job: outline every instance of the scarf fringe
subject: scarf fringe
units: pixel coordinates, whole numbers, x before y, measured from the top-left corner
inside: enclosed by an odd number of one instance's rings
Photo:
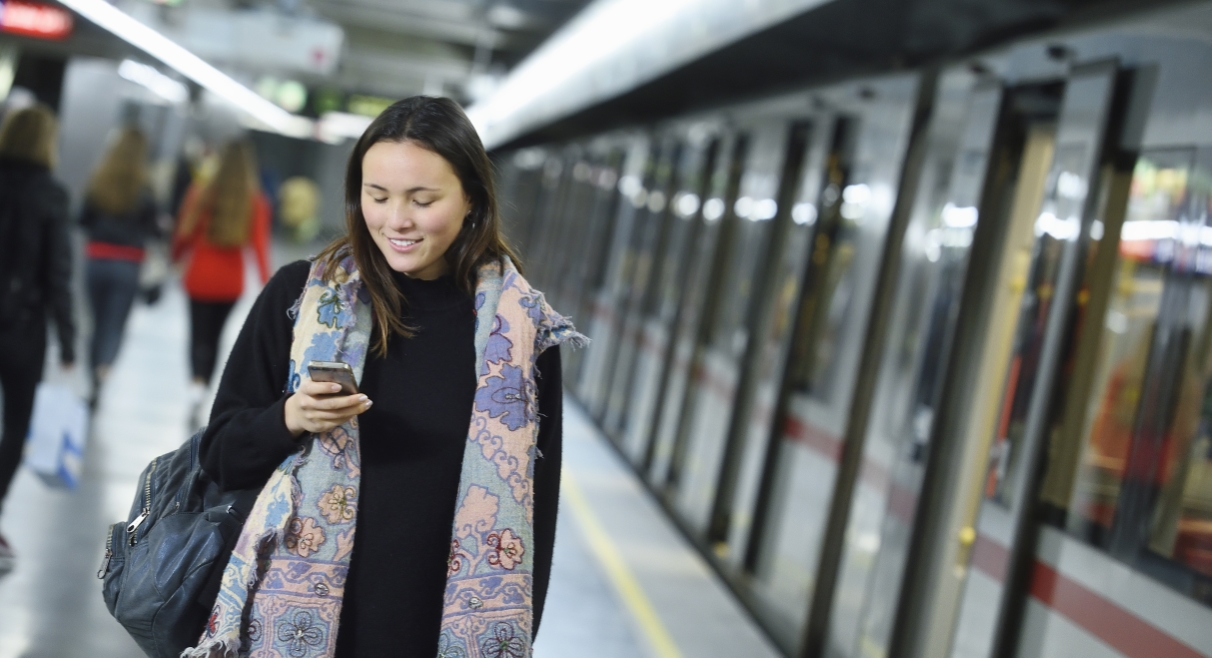
[[[238,658],[241,641],[237,638],[216,638],[193,648],[187,648],[180,654],[179,658]]]
[[[564,335],[565,337],[561,344],[566,345],[573,349],[582,349],[587,348],[591,341],[587,336],[575,331],[570,331]]]

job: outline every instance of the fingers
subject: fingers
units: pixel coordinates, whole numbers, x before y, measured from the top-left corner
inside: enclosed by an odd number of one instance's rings
[[[325,432],[345,423],[369,409],[373,403],[365,394],[338,395],[339,385],[326,382],[314,382],[309,379],[302,382],[287,405],[286,418],[287,426],[296,437],[303,431],[315,433]]]
[[[329,395],[318,397],[306,396],[309,398],[303,408],[321,411],[334,411],[361,406],[369,401],[366,395],[360,394],[352,395]]]
[[[302,381],[298,387],[297,392],[313,397],[333,395],[340,392],[341,388],[339,384],[328,382],[319,382],[307,378]]]

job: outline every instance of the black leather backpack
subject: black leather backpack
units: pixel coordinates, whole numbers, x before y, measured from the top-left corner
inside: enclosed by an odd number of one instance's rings
[[[199,463],[199,445],[204,431],[200,430],[178,449],[154,459],[140,475],[140,486],[127,521],[111,525],[106,541],[105,555],[98,576],[103,582],[103,595],[108,609],[147,655],[156,658],[175,658],[198,641],[218,593],[225,566],[259,490],[224,491],[203,471]]]

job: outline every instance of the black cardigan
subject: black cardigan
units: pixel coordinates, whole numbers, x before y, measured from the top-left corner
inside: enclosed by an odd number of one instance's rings
[[[432,658],[436,653],[457,489],[475,389],[473,299],[457,289],[450,276],[429,283],[400,276],[396,279],[408,302],[406,321],[417,330],[413,338],[391,337],[386,358],[369,353],[359,387],[375,404],[359,418],[362,470],[357,532],[338,636],[338,657],[390,655]],[[285,386],[293,327],[288,311],[302,293],[310,265],[305,260],[284,266],[268,283],[250,312],[225,368],[201,448],[203,467],[226,488],[248,488],[263,484],[275,467],[298,447],[284,423]],[[536,633],[548,586],[556,523],[561,457],[562,399],[559,350],[544,351],[536,363],[541,419],[535,470],[534,525],[535,541],[534,608]]]
[[[72,250],[68,232],[68,194],[65,188],[52,177],[48,168],[22,160],[0,158],[0,330],[16,326],[41,327],[49,315],[54,320],[59,340],[61,361],[68,363],[75,361],[75,328],[71,287]]]

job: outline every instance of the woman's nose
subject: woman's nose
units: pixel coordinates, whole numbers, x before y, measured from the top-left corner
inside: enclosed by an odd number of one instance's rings
[[[393,204],[388,220],[389,224],[394,228],[408,228],[414,226],[414,221],[412,216],[412,212],[408,204]]]

